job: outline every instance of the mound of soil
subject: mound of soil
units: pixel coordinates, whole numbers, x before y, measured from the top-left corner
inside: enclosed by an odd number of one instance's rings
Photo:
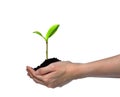
[[[54,62],[62,61],[56,58],[50,58],[48,59],[47,59],[41,64],[35,68],[34,69],[35,71],[42,67],[48,66],[50,64]]]

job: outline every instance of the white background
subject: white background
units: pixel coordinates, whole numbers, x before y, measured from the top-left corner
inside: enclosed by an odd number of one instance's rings
[[[45,34],[50,26],[56,23],[60,23],[60,27],[56,34],[49,40],[49,57],[56,57],[62,60],[69,60],[73,62],[88,62],[116,55],[120,53],[120,21],[120,0],[0,0],[0,97],[70,97],[68,96],[75,97],[120,97],[120,79],[98,78],[90,78],[80,79],[72,82],[61,88],[51,89],[41,85],[35,83],[27,76],[26,69],[27,64],[34,67],[40,64],[45,58],[45,44],[44,40],[37,35],[31,33],[36,30],[41,31],[45,36]]]

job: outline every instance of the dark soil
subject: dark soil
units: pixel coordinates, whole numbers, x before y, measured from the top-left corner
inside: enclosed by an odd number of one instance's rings
[[[52,58],[45,60],[43,63],[35,68],[34,69],[35,71],[42,67],[48,66],[50,64],[54,62],[56,62],[61,61],[59,59],[55,58]]]

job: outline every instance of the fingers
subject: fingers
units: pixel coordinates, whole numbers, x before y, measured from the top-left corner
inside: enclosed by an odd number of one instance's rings
[[[26,74],[31,78],[33,78],[31,74],[29,73]]]
[[[28,76],[34,80],[34,82],[38,83],[39,84],[45,85],[45,86],[49,87],[49,82],[51,78],[54,73],[55,72],[50,72],[53,71],[52,68],[52,66],[51,66],[48,68],[45,67],[40,69],[38,70],[40,71],[36,70],[38,71],[34,71],[31,67],[27,66],[27,69],[26,69],[28,73]],[[45,74],[41,76],[40,72],[43,74]],[[49,70],[49,68],[50,68],[50,69]],[[48,74],[48,72],[49,72],[49,73]]]
[[[31,79],[32,77],[33,81],[39,84],[45,85],[42,78],[40,76],[36,75],[36,71],[34,71],[31,67],[27,66],[27,68],[28,74],[27,74]]]
[[[33,80],[33,78],[40,81],[41,82],[43,82],[43,79],[41,75],[37,75],[36,72],[37,71],[34,71],[31,67],[27,66],[28,76],[30,76]]]
[[[35,82],[39,84],[45,85],[42,81],[35,78],[32,78],[34,81]]]
[[[28,65],[26,70],[28,71],[28,75],[31,77],[34,77],[35,73],[35,71],[30,67]]]
[[[35,81],[33,82],[37,82],[36,83],[44,85],[45,84],[41,81],[31,76],[29,72],[27,75]]]
[[[30,68],[32,67],[27,66],[26,69],[28,73],[26,74],[31,78],[33,78],[33,76],[30,71]]]
[[[52,64],[50,65],[49,65],[43,68],[39,68],[41,69],[37,70],[37,73],[41,73],[39,74],[44,75],[54,71],[55,69],[54,70],[55,66]]]
[[[58,80],[56,83],[57,78],[62,75],[60,72],[55,72],[57,71],[54,65],[55,64],[52,64],[43,68],[41,68],[36,71],[32,70],[34,69],[30,67],[28,66],[27,65],[28,77],[29,75],[31,79],[32,78],[35,82],[46,86],[52,88],[56,88],[54,87],[58,86]]]

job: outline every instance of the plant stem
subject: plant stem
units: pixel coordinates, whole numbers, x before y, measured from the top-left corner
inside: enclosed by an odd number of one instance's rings
[[[46,59],[48,59],[48,41],[46,41]]]

